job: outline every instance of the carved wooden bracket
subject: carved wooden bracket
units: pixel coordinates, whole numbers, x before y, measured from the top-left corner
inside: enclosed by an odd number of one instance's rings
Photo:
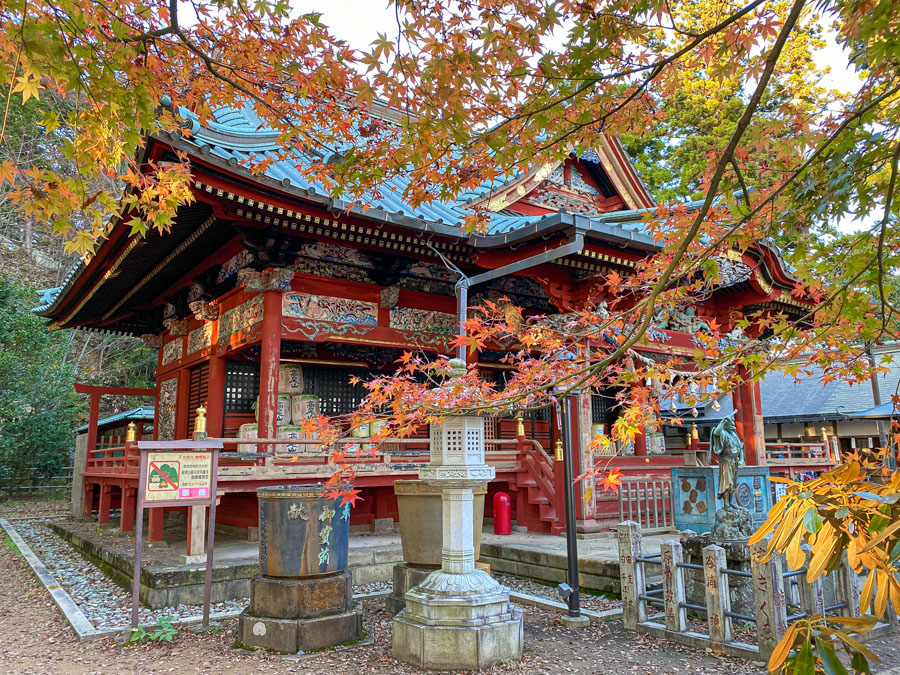
[[[164,340],[162,335],[147,333],[149,334],[143,334],[138,337],[143,342],[149,347],[156,349],[162,348]]]
[[[210,301],[198,300],[193,302],[189,303],[189,307],[195,318],[201,321],[208,321],[215,320],[218,316],[218,307],[216,301]]]
[[[237,272],[238,284],[244,284],[247,291],[252,292],[278,291],[283,292],[291,290],[290,283],[293,278],[295,271],[291,268],[268,268],[260,272],[254,270],[249,268],[244,268]]]
[[[390,286],[380,291],[380,307],[383,308],[389,309],[396,306],[398,302],[400,288],[397,286]]]

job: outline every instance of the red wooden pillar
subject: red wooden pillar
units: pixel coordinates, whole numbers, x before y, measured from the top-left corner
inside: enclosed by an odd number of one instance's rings
[[[274,438],[277,433],[278,372],[279,368],[281,335],[282,292],[267,289],[264,293],[263,307],[262,336],[260,362],[260,382],[258,420],[258,433],[260,438]],[[260,451],[270,451],[270,446],[262,446]]]
[[[224,404],[226,360],[222,357],[213,355],[210,359],[209,364],[207,414],[207,432],[210,437],[222,437],[224,432]]]
[[[134,530],[134,522],[136,502],[136,489],[126,485],[122,487],[120,527],[120,532],[129,532]]]
[[[746,461],[747,466],[765,465],[765,449],[764,430],[758,382],[752,381],[744,383],[740,388],[740,394],[742,406],[743,438],[745,447]]]
[[[732,396],[732,404],[735,411],[734,419],[737,433],[739,437],[743,440],[745,439],[743,417],[744,409],[740,386],[731,392]]]
[[[112,486],[102,483],[100,485],[100,492],[98,512],[98,524],[104,524],[109,523],[110,517],[110,507]]]
[[[163,540],[163,515],[164,509],[160,507],[148,509],[148,540],[154,542]]]
[[[94,457],[93,453],[97,448],[97,429],[99,418],[100,392],[93,392],[90,394],[89,411],[89,417],[86,444],[86,452],[88,461]]]

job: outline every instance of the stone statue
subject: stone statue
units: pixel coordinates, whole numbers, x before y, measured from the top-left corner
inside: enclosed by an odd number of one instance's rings
[[[706,463],[709,463],[714,452],[719,458],[718,497],[724,501],[724,508],[716,511],[712,535],[715,541],[735,541],[746,540],[753,532],[752,518],[750,512],[735,502],[739,466],[744,465],[744,446],[737,433],[733,415],[723,418],[711,433],[709,453]]]
[[[733,501],[737,485],[737,477],[738,467],[744,465],[744,448],[741,440],[737,433],[734,418],[734,413],[721,420],[711,433],[707,463],[709,464],[713,453],[717,455],[719,459],[718,497],[723,499],[726,508],[735,508]]]

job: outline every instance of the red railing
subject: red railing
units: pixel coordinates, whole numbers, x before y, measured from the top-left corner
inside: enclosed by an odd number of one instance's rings
[[[120,475],[137,475],[139,471],[139,460],[140,454],[136,443],[126,442],[123,446],[90,450],[87,454],[84,474],[89,475],[101,475],[105,474]]]

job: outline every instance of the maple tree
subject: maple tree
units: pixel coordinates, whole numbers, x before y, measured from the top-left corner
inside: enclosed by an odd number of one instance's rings
[[[661,246],[630,275],[599,276],[583,308],[554,323],[499,301],[474,308],[456,345],[470,352],[498,343],[519,346],[505,358],[511,369],[502,389],[480,377],[476,368],[440,387],[450,369],[446,360],[406,354],[394,375],[367,382],[368,397],[348,422],[361,425],[379,416],[388,420],[368,446],[439,421],[449,413],[521,411],[556,403],[574,390],[617,385],[620,413],[615,426],[593,443],[606,444],[658,426],[663,402],[676,394],[691,404],[738,386],[788,357],[798,377],[820,368],[825,377],[861,381],[871,376],[865,347],[897,336],[896,273],[900,259],[897,188],[900,147],[900,5],[890,0],[751,1],[743,5],[729,0],[608,0],[593,3],[537,0],[395,0],[398,33],[380,36],[368,49],[354,49],[330,34],[317,15],[294,16],[284,0],[212,0],[184,6],[128,0],[107,6],[83,0],[0,3],[0,81],[7,90],[6,107],[45,99],[49,91],[69,102],[63,114],[47,109],[41,122],[48,134],[58,134],[84,180],[44,167],[0,164],[7,199],[69,240],[70,250],[87,254],[114,216],[122,216],[137,231],[170,226],[178,206],[190,200],[188,160],[150,165],[140,159],[144,133],[190,134],[183,109],[206,121],[215,105],[251,105],[262,122],[279,133],[284,157],[319,157],[300,166],[335,194],[355,200],[393,175],[408,178],[403,196],[412,205],[459,197],[475,186],[499,184],[516,171],[590,150],[609,133],[646,153],[644,168],[664,200],[645,214],[644,228]],[[800,318],[761,310],[731,317],[728,329],[742,328],[745,340],[726,340],[724,327],[709,321],[694,362],[648,360],[634,349],[653,327],[657,312],[698,305],[711,295],[720,272],[717,255],[758,245],[771,241],[798,279],[792,296],[815,304]],[[853,94],[823,89],[813,60],[823,25],[831,27],[862,83]],[[815,506],[801,489],[783,508],[815,507],[823,521],[816,543],[852,521],[849,503],[828,510],[843,497],[841,485],[863,479],[852,473],[827,476]],[[340,437],[338,420],[319,419],[314,434],[327,443]],[[375,99],[403,113],[398,124],[369,113]],[[618,475],[605,465],[591,468],[615,489]],[[485,227],[484,211],[475,208],[467,226]],[[880,561],[868,550],[858,564],[876,570]],[[697,196],[692,209],[670,198]],[[780,545],[796,547],[797,528]]]

